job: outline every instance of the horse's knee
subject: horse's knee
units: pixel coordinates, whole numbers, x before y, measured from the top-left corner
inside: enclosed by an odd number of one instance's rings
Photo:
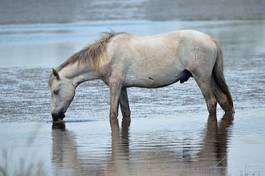
[[[115,109],[115,111],[110,111],[110,112],[109,116],[110,120],[115,119],[117,119],[118,115],[118,113]]]

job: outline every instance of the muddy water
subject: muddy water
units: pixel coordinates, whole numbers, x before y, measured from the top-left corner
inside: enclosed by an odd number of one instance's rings
[[[40,162],[42,172],[46,175],[212,175],[244,175],[248,174],[265,175],[265,156],[263,150],[265,146],[264,116],[265,112],[265,21],[199,21],[189,22],[169,21],[161,22],[139,21],[114,21],[100,22],[89,23],[61,24],[26,25],[0,25],[0,121],[0,148],[3,155],[0,155],[0,167],[8,163],[7,169],[12,173],[23,163],[25,168],[33,163],[36,168]],[[184,84],[176,84],[160,89],[141,89],[133,88],[128,91],[132,114],[132,126],[128,129],[120,129],[120,133],[111,133],[108,124],[108,89],[102,82],[96,81],[85,83],[78,88],[76,96],[66,115],[65,129],[52,129],[51,118],[49,112],[49,94],[47,86],[48,73],[52,67],[61,63],[74,52],[80,49],[85,45],[100,36],[100,32],[108,30],[125,31],[139,35],[154,34],[184,28],[192,28],[208,33],[220,41],[224,50],[225,60],[225,74],[235,102],[236,111],[235,120],[222,119],[222,110],[218,109],[218,121],[208,118],[205,104],[200,91],[192,79]]]

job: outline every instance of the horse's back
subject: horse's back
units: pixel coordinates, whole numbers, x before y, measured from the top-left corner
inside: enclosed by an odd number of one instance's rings
[[[150,59],[150,52],[161,57],[166,56],[165,52],[169,54],[174,54],[176,57],[176,52],[183,48],[187,50],[192,50],[195,48],[199,48],[207,50],[215,49],[216,45],[212,38],[208,35],[199,31],[193,30],[179,30],[175,31],[153,35],[144,36],[132,35],[127,33],[123,33],[117,36],[113,41],[114,45],[113,49],[114,49],[120,53],[118,54],[122,54],[122,52],[126,52],[125,55],[129,56],[130,53],[135,54],[135,52],[139,53],[141,56],[145,56]]]
[[[180,42],[184,40],[189,40],[201,42],[210,42],[210,43],[212,42],[212,38],[207,34],[196,30],[184,29],[186,30],[180,30],[169,32],[152,35],[143,36],[133,35],[126,33],[123,34],[122,39],[125,35],[127,37],[125,38],[135,39],[135,40],[148,42],[150,41],[155,42],[153,41],[157,42],[160,40],[168,40],[166,41],[172,40],[176,42]],[[130,41],[126,40],[129,42],[132,42]]]

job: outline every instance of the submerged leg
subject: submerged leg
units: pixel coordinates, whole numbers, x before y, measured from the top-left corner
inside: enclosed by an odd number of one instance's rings
[[[112,128],[115,127],[119,126],[118,123],[118,118],[117,120],[118,114],[119,100],[121,93],[121,87],[122,87],[120,82],[116,81],[110,81],[109,85],[110,89],[110,109],[109,114],[110,124]]]
[[[131,114],[129,104],[127,93],[127,88],[123,87],[125,88],[122,88],[119,102],[120,102],[121,111],[123,116],[122,122],[122,126],[124,127],[126,126],[130,126],[130,124],[131,120],[130,115]]]
[[[200,76],[194,76],[194,78],[198,85],[205,99],[207,106],[208,111],[210,116],[212,116],[216,115],[216,110],[217,102],[216,98],[212,89],[211,83],[211,79],[209,78],[204,78]]]

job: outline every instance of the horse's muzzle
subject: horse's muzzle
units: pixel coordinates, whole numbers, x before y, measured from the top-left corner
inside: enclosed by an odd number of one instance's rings
[[[59,119],[62,120],[63,120],[64,116],[65,117],[64,113],[52,113],[52,117],[54,122],[58,121]]]

